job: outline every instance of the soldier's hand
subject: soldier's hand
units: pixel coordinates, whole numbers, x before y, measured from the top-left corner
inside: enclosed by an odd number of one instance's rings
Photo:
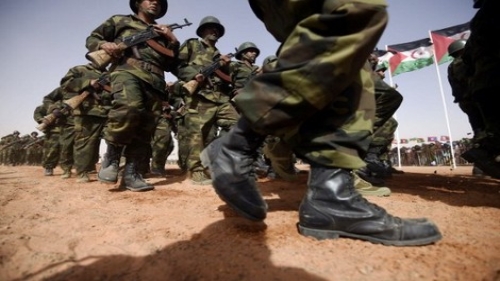
[[[113,57],[119,58],[122,54],[122,51],[120,47],[116,43],[112,42],[105,42],[107,43],[103,43],[100,47],[100,49],[104,50],[106,53]]]
[[[230,63],[231,61],[231,57],[230,57],[227,55],[221,55],[220,57],[220,61],[222,65],[226,65]]]
[[[176,37],[170,27],[166,25],[153,25],[154,28],[157,33],[163,36],[169,40],[169,42],[173,43],[178,42],[178,41]]]
[[[194,77],[194,81],[195,80],[199,83],[203,82],[205,78],[205,76],[203,74],[199,73]]]

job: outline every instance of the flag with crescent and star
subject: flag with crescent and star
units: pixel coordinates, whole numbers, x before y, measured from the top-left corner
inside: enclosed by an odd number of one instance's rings
[[[430,65],[434,64],[434,54],[430,38],[426,38],[406,43],[391,45],[387,45],[387,50],[393,54],[389,60],[390,70],[393,77],[399,74],[412,71],[417,70]]]

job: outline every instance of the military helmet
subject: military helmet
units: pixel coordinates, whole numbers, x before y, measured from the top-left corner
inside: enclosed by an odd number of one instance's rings
[[[20,132],[16,130],[13,132],[13,135],[20,135]]]
[[[263,61],[263,65],[266,65],[271,63],[277,60],[278,59],[277,56],[273,55],[270,55],[266,57]]]
[[[219,38],[223,36],[225,32],[225,28],[224,27],[216,17],[212,16],[205,16],[200,22],[198,27],[196,31],[196,34],[200,37],[202,37],[202,29],[208,25],[212,25],[216,26],[217,29],[219,29]]]
[[[451,43],[448,47],[448,52],[450,56],[455,57],[457,56],[457,52],[463,50],[466,44],[466,40],[462,39],[460,39]]]
[[[161,8],[160,6],[160,11],[158,15],[157,14],[156,19],[158,19],[164,16],[166,13],[168,9],[168,4],[167,0],[161,0],[159,1]],[[137,3],[143,1],[141,0],[129,0],[129,5],[132,11],[136,14],[138,13],[138,10]]]
[[[255,49],[257,54],[256,56],[259,56],[260,52],[259,48],[253,43],[251,42],[244,42],[238,47],[237,52],[235,55],[235,58],[239,60],[240,60],[244,52],[250,49]]]
[[[38,136],[38,132],[34,131],[33,132],[32,131],[30,135],[33,136]]]

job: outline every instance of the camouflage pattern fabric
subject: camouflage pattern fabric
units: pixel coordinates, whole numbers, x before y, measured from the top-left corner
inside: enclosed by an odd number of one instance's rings
[[[44,131],[45,135],[45,139],[43,145],[42,166],[47,169],[48,168],[52,169],[56,167],[59,161],[60,151],[60,147],[59,140],[61,129],[58,123],[59,120],[56,120],[55,124],[51,125]],[[49,98],[45,99],[46,103],[42,105],[35,108],[34,112],[33,117],[36,122],[40,124],[43,117],[47,115],[48,110],[47,109]],[[59,88],[50,93],[48,96],[55,93],[59,91]]]
[[[230,70],[233,87],[233,95],[236,95],[239,89],[243,88],[248,81],[256,75],[258,74],[260,68],[255,65],[249,65],[242,61],[237,61],[230,64]]]
[[[484,131],[485,126],[482,114],[477,104],[471,98],[469,87],[469,76],[467,73],[467,67],[462,58],[457,56],[448,66],[448,80],[452,90],[452,95],[455,97],[454,102],[458,104],[460,108],[467,116],[472,129],[474,133],[474,138],[479,138]]]
[[[255,13],[264,23],[266,27],[277,40],[283,43],[279,51],[276,67],[271,70],[265,68],[263,73],[255,77],[235,98],[235,103],[245,117],[252,123],[255,130],[264,135],[277,135],[290,144],[297,156],[312,162],[326,166],[353,169],[365,166],[364,161],[360,159],[360,155],[364,154],[370,142],[374,115],[374,87],[367,59],[378,41],[387,23],[386,1],[376,1],[280,1],[250,0],[250,4]]]
[[[71,116],[66,119],[72,122],[61,126],[61,132],[59,137],[60,151],[59,165],[64,171],[68,171],[72,169],[75,161],[74,160],[75,133],[74,118]]]
[[[140,57],[135,57],[130,48],[125,51],[124,56],[117,64],[110,76],[113,99],[113,104],[108,116],[108,122],[107,127],[104,131],[104,138],[109,142],[119,145],[126,145],[124,152],[125,157],[131,156],[137,158],[142,158],[144,154],[144,147],[150,147],[150,143],[155,127],[155,117],[161,113],[161,101],[166,99],[165,89],[166,84],[163,76],[126,63],[126,58],[134,58],[161,68],[166,71],[176,71],[174,60],[157,52],[146,44],[140,44],[136,46]],[[96,28],[87,39],[86,47],[90,51],[97,51],[100,45],[106,42],[113,42],[119,39],[145,30],[149,26],[134,15],[125,16],[115,15]],[[164,37],[155,39],[159,44],[172,50],[177,54],[178,44],[168,42]]]
[[[393,87],[384,82],[378,74],[374,73],[373,72],[373,76],[375,88],[375,102],[376,106],[374,126],[373,130],[376,131],[386,123],[395,113],[400,106],[403,100],[403,96]]]
[[[202,83],[192,95],[185,97],[186,105],[186,113],[183,121],[184,129],[180,138],[189,147],[183,147],[182,153],[185,153],[186,161],[186,166],[191,172],[204,170],[200,160],[199,155],[204,148],[214,139],[218,128],[220,128],[222,134],[229,131],[231,127],[235,124],[238,117],[238,113],[230,102],[230,94],[231,88],[229,83],[215,75],[210,76],[210,82]],[[217,48],[209,46],[197,39],[189,39],[181,45],[179,52],[179,79],[185,82],[192,80],[199,72],[202,68],[210,65],[220,54]],[[221,70],[229,71],[225,66]]]
[[[165,169],[166,161],[168,157],[174,149],[174,145],[172,137],[171,123],[172,121],[162,116],[158,120],[154,134],[151,142],[152,152],[151,166],[151,170],[157,169],[162,171]]]
[[[472,101],[476,102],[481,112],[485,127],[485,140],[477,140],[492,153],[496,155],[500,152],[500,112],[497,103],[491,102],[496,100],[498,90],[500,86],[500,81],[498,78],[500,75],[500,53],[497,39],[491,34],[498,34],[500,31],[500,19],[497,14],[500,8],[500,2],[495,0],[484,0],[482,6],[470,22],[470,29],[471,33],[465,47],[462,57],[467,67],[467,72],[470,76],[469,85],[469,91]]]
[[[74,163],[77,174],[89,171],[95,170],[95,165],[98,161],[99,157],[99,149],[102,132],[105,126],[107,119],[107,114],[111,106],[112,99],[110,93],[102,89],[97,90],[90,86],[91,80],[98,80],[104,73],[88,64],[76,66],[70,69],[61,81],[61,87],[65,93],[72,93],[71,95],[81,94],[84,90],[93,93],[87,97],[72,113],[74,116]]]

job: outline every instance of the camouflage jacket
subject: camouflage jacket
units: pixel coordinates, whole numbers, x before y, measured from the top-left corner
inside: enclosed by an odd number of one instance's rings
[[[90,91],[91,93],[80,105],[79,107],[73,110],[73,115],[86,115],[102,117],[107,117],[108,112],[111,107],[111,93],[104,90],[95,90],[90,84],[91,80],[98,79],[102,77],[104,73],[88,64],[86,65],[81,65],[71,68],[61,80],[61,87],[63,91],[64,100],[82,93],[84,91]]]
[[[159,53],[145,43],[136,44],[140,58],[135,57],[131,48],[126,49],[122,58],[117,64],[114,71],[126,71],[130,73],[149,84],[159,91],[164,92],[165,86],[165,78],[143,69],[130,65],[124,61],[128,58],[135,58],[159,67],[165,71],[172,72],[175,76],[176,67],[175,58],[171,58]],[[138,18],[134,15],[114,15],[107,20],[95,29],[86,40],[86,47],[90,52],[97,51],[102,44],[108,42],[114,42],[118,43],[123,38],[143,31],[147,29],[149,25]],[[153,39],[158,43],[164,47],[173,50],[176,55],[179,47],[178,42],[170,44],[165,37],[160,37]]]
[[[237,62],[232,62],[230,65],[230,70],[233,88],[234,88],[234,92],[237,92],[239,88],[240,89],[244,87],[246,83],[256,75],[258,74],[259,68],[258,66],[254,65],[250,66],[246,64],[242,61],[235,61]]]
[[[178,60],[179,60],[178,76],[180,80],[187,82],[194,79],[201,69],[210,65],[220,56],[219,50],[215,47],[211,47],[196,38],[192,38],[185,41],[180,47]],[[212,102],[228,102],[231,89],[231,85],[214,74],[212,76],[207,78],[211,81],[200,84],[196,92]],[[226,66],[220,68],[223,72],[228,73],[230,68]]]
[[[61,109],[63,105],[64,95],[63,91],[61,87],[59,87],[55,89],[50,93],[43,97],[43,105],[46,110],[46,113],[49,114],[52,112],[56,109]],[[54,125],[58,126],[66,124],[73,124],[73,118],[70,116],[64,116],[62,117],[57,119]]]

